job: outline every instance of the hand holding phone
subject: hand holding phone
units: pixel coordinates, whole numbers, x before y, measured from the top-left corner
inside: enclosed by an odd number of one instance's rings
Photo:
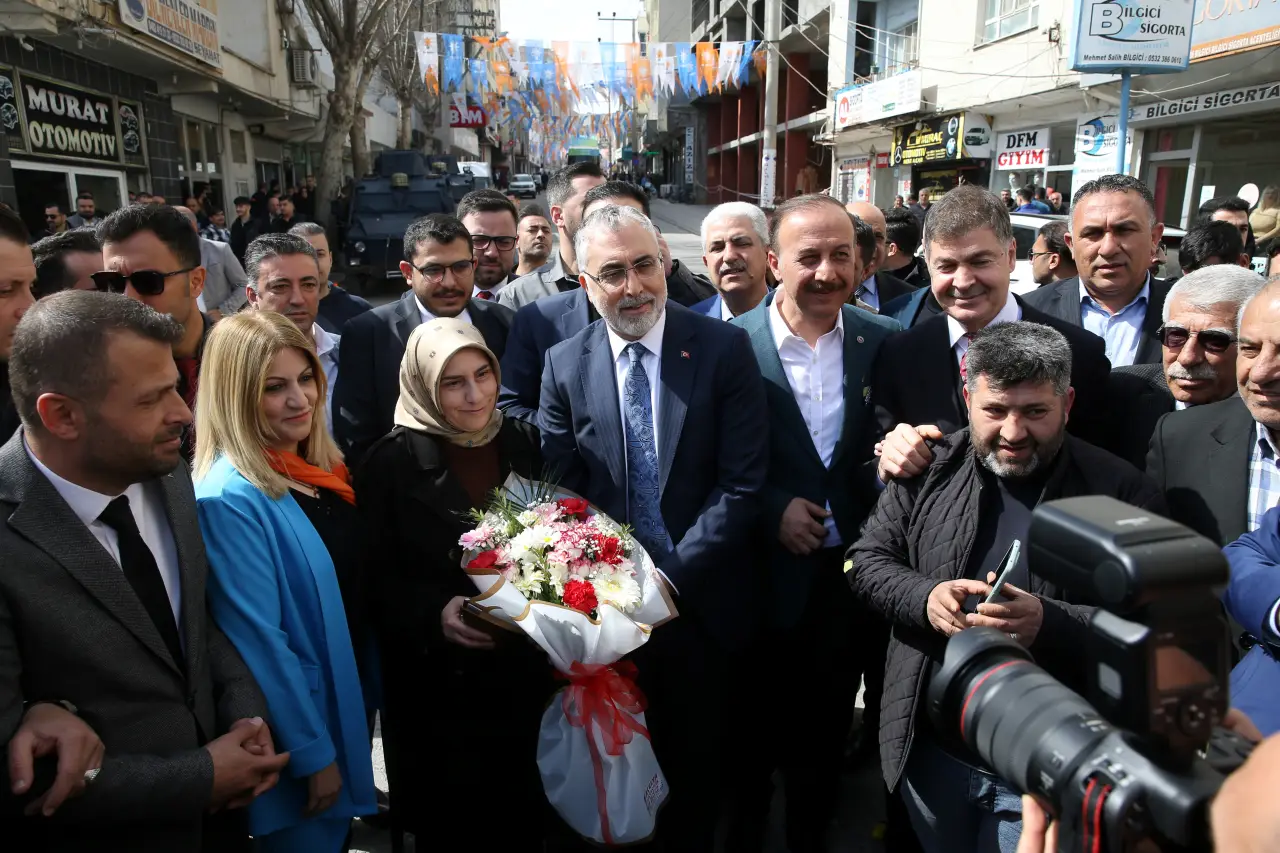
[[[979,604],[997,602],[1005,600],[1001,594],[1001,590],[1010,577],[1018,562],[1021,546],[1020,540],[1015,539],[1003,556],[995,582],[991,585],[990,590],[985,596],[975,595],[968,596],[963,607],[965,613],[976,613]]]

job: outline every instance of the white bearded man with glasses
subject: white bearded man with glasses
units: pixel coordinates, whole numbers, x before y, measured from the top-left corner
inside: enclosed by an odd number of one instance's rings
[[[725,783],[720,772],[735,732],[722,721],[734,717],[725,700],[755,623],[757,583],[751,551],[768,461],[768,418],[764,387],[746,331],[669,302],[657,232],[642,211],[609,204],[587,216],[574,240],[581,285],[602,319],[547,351],[538,415],[545,466],[560,473],[560,484],[592,502],[611,518],[629,524],[672,588],[682,617],[662,626],[634,656],[649,704],[645,719],[671,792],[659,819],[657,836],[668,850],[710,850]]]
[[[445,214],[430,214],[411,223],[404,237],[404,259],[399,266],[410,288],[399,300],[354,317],[344,326],[341,336],[341,368],[333,395],[332,410],[335,436],[349,463],[357,466],[369,447],[393,428],[394,409],[400,393],[399,375],[407,341],[414,328],[436,317],[457,317],[473,324],[484,338],[487,346],[501,359],[514,311],[495,302],[472,298],[475,278],[472,235],[459,219]]]

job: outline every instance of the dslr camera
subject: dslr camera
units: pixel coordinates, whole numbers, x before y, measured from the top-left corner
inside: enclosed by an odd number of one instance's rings
[[[989,628],[968,629],[951,638],[927,693],[927,709],[938,732],[957,734],[966,748],[1009,784],[1050,804],[1058,822],[1060,851],[1206,851],[1211,849],[1208,807],[1226,775],[1243,763],[1252,745],[1219,726],[1228,708],[1229,635],[1216,591],[1226,584],[1230,569],[1216,544],[1171,521],[1107,497],[1083,497],[1047,502],[1034,511],[1029,536],[1029,564],[1037,575],[1102,605],[1081,634],[1085,697],[1067,687],[1034,663],[1030,653],[1003,633]]]

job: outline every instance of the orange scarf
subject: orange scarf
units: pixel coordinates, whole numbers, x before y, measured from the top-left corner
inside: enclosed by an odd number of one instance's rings
[[[346,465],[340,462],[335,465],[332,471],[326,471],[289,452],[272,451],[267,454],[269,463],[274,470],[297,482],[311,486],[317,489],[328,489],[350,504],[355,505],[354,491],[349,482],[350,478]]]

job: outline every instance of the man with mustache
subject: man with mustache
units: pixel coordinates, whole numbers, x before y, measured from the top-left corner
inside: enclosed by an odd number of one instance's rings
[[[634,656],[649,704],[645,719],[671,792],[658,819],[657,840],[667,852],[713,850],[729,727],[719,723],[733,716],[725,692],[754,629],[757,592],[751,550],[767,468],[768,425],[765,390],[745,331],[669,301],[657,233],[645,214],[628,206],[605,205],[585,218],[574,249],[581,271],[580,283],[602,319],[550,349],[546,357],[538,416],[545,466],[560,473],[560,484],[594,503],[618,522],[627,522],[670,585],[682,617],[662,626]]]
[[[514,277],[514,257],[517,240],[517,208],[505,195],[493,189],[480,189],[467,194],[458,203],[456,214],[471,235],[475,264],[473,297],[483,300],[496,300],[499,293]]]
[[[768,223],[764,212],[754,205],[744,202],[729,202],[716,207],[704,218],[701,228],[704,261],[718,294],[692,306],[695,311],[727,321],[744,314],[759,305],[769,291],[768,276]]]
[[[505,349],[513,311],[495,302],[473,298],[475,262],[471,234],[459,219],[445,214],[432,214],[411,222],[404,236],[404,259],[399,266],[411,288],[398,300],[355,317],[342,328],[341,368],[332,397],[333,427],[338,442],[350,464],[358,464],[369,447],[392,429],[394,411],[400,392],[399,373],[408,338],[416,327],[436,317],[460,317],[476,326],[488,346],[500,359]]]
[[[1165,493],[1169,504],[1169,517],[1224,545],[1257,528],[1265,512],[1280,503],[1280,416],[1280,281],[1271,281],[1246,300],[1240,312],[1234,340],[1234,376],[1239,395],[1167,414],[1156,423],[1146,469]],[[1224,266],[1208,268],[1192,275],[1233,268]],[[1207,341],[1198,333],[1196,340],[1202,347]],[[1213,328],[1206,318],[1204,328]]]
[[[980,768],[952,733],[935,728],[921,711],[928,670],[942,660],[947,638],[977,625],[999,629],[1033,652],[1037,663],[1062,682],[1082,690],[1086,673],[1080,653],[1093,608],[1074,603],[1029,567],[1027,540],[1033,509],[1042,501],[1089,495],[1109,496],[1153,512],[1164,510],[1157,486],[1133,466],[1065,432],[1077,396],[1072,386],[1074,352],[1063,334],[1042,324],[1015,320],[978,330],[966,348],[966,376],[962,389],[969,425],[940,441],[926,470],[886,486],[859,540],[848,551],[844,572],[856,595],[894,625],[886,663],[879,738],[884,779],[892,790],[901,787],[912,825],[925,853],[1014,853],[1021,830],[1020,794],[1007,782]],[[1008,581],[991,603],[983,603],[1016,542],[1022,544]],[[936,237],[952,198],[962,186],[935,205],[925,229]],[[942,256],[935,240],[929,257],[932,268]],[[1002,201],[990,195],[990,203],[1008,216]]]
[[[552,226],[540,207],[530,203],[520,209],[518,227],[518,241],[519,263],[515,272],[517,277],[536,272],[549,263],[548,259],[552,250]]]
[[[1074,195],[1071,214],[1071,230],[1065,237],[1077,266],[1078,276],[1041,288],[1026,295],[1026,304],[1103,338],[1110,367],[1160,362],[1160,346],[1157,336],[1163,304],[1169,289],[1169,282],[1154,278],[1149,271],[1164,232],[1164,225],[1157,222],[1153,194],[1141,180],[1125,175],[1108,175],[1086,183]]]
[[[1160,419],[1171,412],[1218,402],[1235,395],[1237,350],[1235,328],[1241,306],[1263,286],[1264,280],[1253,271],[1232,265],[1213,265],[1196,270],[1174,283],[1165,302],[1163,322],[1159,332],[1164,357],[1161,365],[1135,365],[1113,369],[1110,380],[1118,437],[1125,444],[1113,446],[1116,453],[1137,466],[1144,467],[1152,436]],[[1232,230],[1229,235],[1238,242],[1238,235]]]
[[[930,270],[932,295],[944,313],[921,316],[912,327],[891,337],[880,349],[870,384],[878,428],[872,431],[862,458],[879,457],[879,476],[882,481],[921,474],[933,454],[927,442],[965,427],[969,419],[961,392],[969,343],[977,332],[995,324],[1025,320],[1055,328],[1067,339],[1072,351],[1072,379],[1076,400],[1069,429],[1078,436],[1101,444],[1111,434],[1106,420],[1108,366],[1100,339],[1067,322],[1038,311],[1009,290],[1016,249],[1008,210],[996,195],[969,184],[950,191],[930,209],[924,233],[925,256]]]
[[[861,673],[879,668],[870,616],[858,606],[842,575],[845,543],[852,541],[878,495],[857,454],[864,433],[874,428],[865,391],[875,352],[899,324],[847,304],[861,280],[855,224],[839,202],[826,195],[805,195],[787,201],[774,212],[767,260],[780,286],[751,311],[731,321],[747,331],[765,385],[770,423],[769,461],[761,526],[768,543],[760,561],[766,576],[766,629],[756,662],[763,671],[780,674],[775,690],[765,684],[760,709],[769,721],[737,775],[744,790],[734,799],[740,810],[728,849],[762,850],[775,770],[780,770],[787,802],[786,829],[790,851],[820,851],[835,809],[845,743],[851,725]],[[788,684],[806,683],[809,702],[796,704]],[[706,228],[714,241],[719,222]],[[842,673],[838,679],[824,676],[834,669]]]

